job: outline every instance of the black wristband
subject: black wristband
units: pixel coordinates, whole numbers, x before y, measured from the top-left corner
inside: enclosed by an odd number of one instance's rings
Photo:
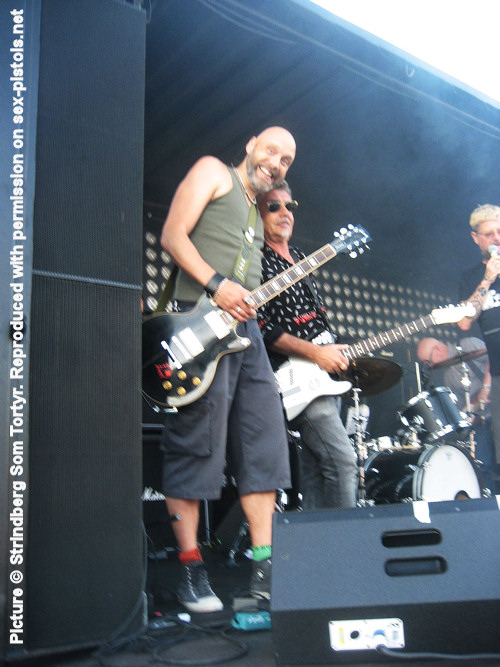
[[[209,281],[204,288],[205,292],[211,297],[215,294],[216,290],[220,283],[224,280],[224,276],[216,272]]]

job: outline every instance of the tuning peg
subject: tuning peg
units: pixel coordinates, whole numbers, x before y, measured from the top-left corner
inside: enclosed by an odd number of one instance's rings
[[[355,251],[351,251],[349,254],[349,257],[354,258],[356,258],[358,254],[359,253]]]

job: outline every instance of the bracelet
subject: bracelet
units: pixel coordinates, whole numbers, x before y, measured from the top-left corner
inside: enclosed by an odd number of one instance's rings
[[[228,282],[228,278],[223,278],[219,283],[216,289],[211,298],[215,301],[216,301],[223,286]]]
[[[204,289],[208,296],[214,297],[217,290],[220,286],[221,282],[226,279],[220,273],[215,273],[206,285]]]
[[[489,390],[491,389],[491,385],[483,384],[482,383],[482,388],[485,389]]]

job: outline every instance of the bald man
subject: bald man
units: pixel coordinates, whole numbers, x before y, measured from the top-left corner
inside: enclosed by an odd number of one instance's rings
[[[166,417],[162,447],[164,456],[163,483],[169,514],[176,518],[172,523],[180,551],[179,557],[183,568],[177,599],[191,612],[210,612],[222,609],[222,603],[210,586],[197,541],[200,499],[219,499],[225,470],[235,479],[244,512],[248,521],[253,555],[253,569],[249,589],[255,597],[270,598],[272,520],[277,488],[290,488],[288,447],[283,413],[274,378],[260,333],[250,292],[261,284],[261,251],[264,241],[263,224],[256,207],[256,197],[282,182],[295,157],[296,146],[293,136],[283,127],[270,127],[247,141],[244,159],[236,166],[228,166],[212,155],[203,157],[194,164],[177,189],[162,231],[161,243],[179,268],[173,296],[177,310],[191,309],[204,291],[222,309],[239,322],[237,332],[252,342],[244,351],[221,357],[212,383],[206,393],[195,402]],[[250,212],[253,208],[256,217],[249,231]]]

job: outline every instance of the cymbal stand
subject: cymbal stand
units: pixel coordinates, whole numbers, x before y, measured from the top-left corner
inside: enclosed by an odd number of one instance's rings
[[[470,396],[470,390],[471,386],[470,373],[469,369],[463,360],[460,365],[461,366],[462,376],[460,382],[464,390],[465,398],[465,410],[472,427],[473,419],[473,414]],[[472,458],[475,458],[475,446],[474,429],[471,427],[469,438],[469,452]],[[457,349],[461,350],[461,348],[457,346]]]
[[[363,506],[373,504],[366,499],[365,474],[364,465],[367,458],[367,449],[364,436],[365,435],[362,423],[366,420],[360,414],[360,405],[359,396],[361,389],[353,386],[352,390],[353,394],[354,408],[353,420],[355,424],[354,443],[355,449],[357,456],[359,472],[358,491],[358,505]]]

